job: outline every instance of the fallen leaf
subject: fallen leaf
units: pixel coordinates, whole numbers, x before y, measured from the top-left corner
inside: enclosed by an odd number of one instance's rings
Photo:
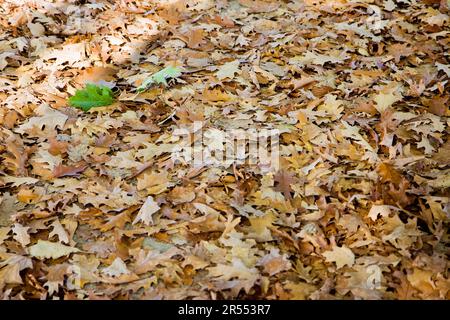
[[[216,77],[220,80],[223,80],[227,78],[231,80],[232,79],[233,79],[236,73],[239,73],[239,67],[240,63],[238,60],[236,60],[223,64],[216,73]]]
[[[43,104],[38,107],[36,111],[40,116],[31,118],[26,122],[18,127],[16,130],[17,132],[22,134],[31,129],[36,128],[40,130],[46,129],[55,130],[57,126],[62,129],[68,118],[65,114],[51,108],[47,104]]]
[[[337,270],[347,265],[348,267],[352,267],[354,265],[355,261],[355,257],[354,253],[347,247],[345,246],[337,247],[339,246],[334,246],[332,250],[323,252],[323,256],[325,257],[327,262],[332,262],[336,263]]]
[[[125,274],[129,274],[131,273],[127,268],[125,264],[120,258],[116,258],[113,262],[109,267],[103,269],[102,272],[103,273],[109,276],[115,277],[120,276]]]
[[[74,253],[80,252],[80,250],[76,248],[68,246],[63,245],[59,243],[52,242],[43,240],[39,240],[36,244],[30,247],[29,248],[29,252],[31,256],[40,259],[55,259]]]
[[[154,200],[152,196],[148,196],[146,200],[141,208],[138,213],[133,223],[134,224],[139,223],[137,222],[142,221],[144,224],[149,225],[154,224],[153,217],[153,216],[160,208],[156,202]]]
[[[13,234],[14,232],[14,236],[13,238],[19,242],[23,247],[26,247],[30,242],[30,237],[28,233],[29,227],[25,227],[18,223],[15,223],[12,228]]]

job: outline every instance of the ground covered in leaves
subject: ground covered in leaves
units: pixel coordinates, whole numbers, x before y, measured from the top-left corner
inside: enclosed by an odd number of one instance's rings
[[[0,298],[9,299],[449,299],[448,259],[449,249],[450,188],[449,89],[449,2],[445,0],[313,0],[283,1],[244,0],[132,1],[24,1],[2,0],[0,8],[0,228]],[[175,143],[174,129],[200,120],[205,128],[224,129],[272,128],[282,130],[280,170],[266,173],[259,165],[195,166],[172,160],[170,151]],[[106,85],[114,90],[117,100],[111,105],[85,111],[68,106],[67,99],[88,82]],[[137,94],[136,89],[151,75],[170,65],[182,69],[181,76]]]

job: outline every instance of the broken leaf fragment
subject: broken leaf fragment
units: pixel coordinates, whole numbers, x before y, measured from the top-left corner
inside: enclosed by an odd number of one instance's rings
[[[144,91],[149,87],[154,84],[163,84],[167,86],[167,79],[174,78],[181,76],[181,69],[177,67],[171,66],[169,66],[155,73],[143,81],[143,82],[137,89],[138,93]]]
[[[39,240],[37,243],[29,248],[29,252],[31,256],[40,259],[56,259],[68,255],[72,253],[80,252],[80,250],[74,247],[67,246],[62,244],[43,240]]]
[[[94,107],[106,106],[112,104],[114,101],[114,94],[110,88],[106,86],[102,85],[87,84],[85,89],[76,91],[75,95],[69,98],[69,104],[74,107],[80,108],[84,111],[88,111]]]

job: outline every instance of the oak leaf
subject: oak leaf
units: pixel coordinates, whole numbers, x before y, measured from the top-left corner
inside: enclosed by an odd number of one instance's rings
[[[338,270],[346,265],[350,267],[352,267],[355,262],[355,256],[351,250],[348,247],[344,246],[340,247],[336,246],[334,246],[332,250],[323,252],[323,256],[325,257],[327,262],[335,262]]]
[[[131,273],[127,268],[126,264],[124,263],[122,259],[118,258],[116,258],[110,266],[102,270],[102,274],[103,273],[109,276],[115,277],[126,274],[131,274]]]
[[[153,217],[153,216],[160,208],[156,202],[154,200],[152,196],[148,196],[145,202],[139,211],[133,223],[134,224],[138,223],[140,221],[147,225],[154,224]]]
[[[39,130],[43,130],[44,127],[51,130],[55,130],[58,127],[62,129],[68,118],[69,117],[65,114],[49,107],[47,104],[43,104],[37,108],[36,111],[39,116],[30,118],[28,121],[21,125],[15,131],[22,134],[31,129],[35,127],[39,129]]]
[[[223,80],[227,78],[231,80],[232,79],[234,78],[234,74],[239,72],[239,64],[240,64],[239,60],[235,60],[222,65],[216,73],[216,77],[220,80]]]
[[[13,234],[14,232],[14,236],[13,238],[19,242],[23,247],[27,246],[30,242],[30,237],[28,233],[29,227],[25,227],[18,223],[15,223],[13,227],[12,228]]]
[[[67,246],[62,244],[43,240],[38,240],[38,242],[34,245],[29,248],[29,252],[31,256],[40,259],[55,259],[74,253],[80,252],[80,250],[74,247]]]

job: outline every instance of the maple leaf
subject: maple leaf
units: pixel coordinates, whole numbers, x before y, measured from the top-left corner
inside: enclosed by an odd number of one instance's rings
[[[167,79],[180,77],[182,73],[180,68],[172,66],[169,66],[155,73],[151,76],[144,80],[142,84],[137,88],[137,91],[140,92],[144,91],[150,86],[154,84],[163,84],[167,87]]]
[[[36,244],[30,247],[29,248],[29,252],[31,256],[40,259],[56,259],[68,255],[72,253],[80,252],[80,250],[74,247],[67,246],[62,244],[43,240],[39,240]]]
[[[106,106],[112,104],[114,101],[114,94],[110,88],[103,85],[86,84],[85,89],[76,91],[75,95],[69,98],[69,105],[82,109],[84,111],[88,111],[94,107]]]

